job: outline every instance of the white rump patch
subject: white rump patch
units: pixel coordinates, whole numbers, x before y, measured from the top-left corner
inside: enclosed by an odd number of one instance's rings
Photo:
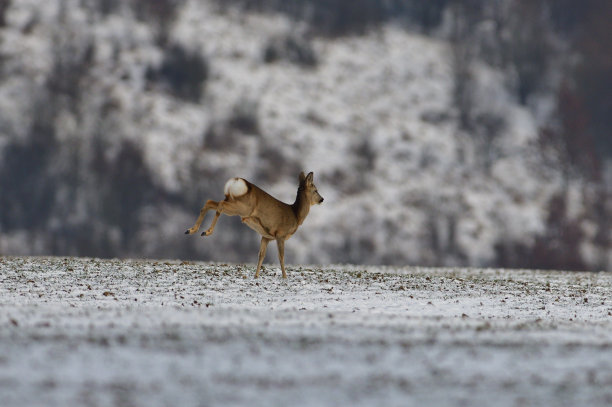
[[[246,182],[240,178],[230,178],[226,183],[224,189],[224,194],[233,198],[235,197],[239,197],[247,193],[248,189]]]

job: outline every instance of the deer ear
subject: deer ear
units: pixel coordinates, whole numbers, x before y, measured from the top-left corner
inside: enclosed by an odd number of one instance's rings
[[[312,183],[313,181],[313,172],[311,172],[306,176],[306,180],[308,183]]]
[[[299,182],[302,183],[304,182],[306,177],[303,171],[301,173],[300,171],[299,178]]]

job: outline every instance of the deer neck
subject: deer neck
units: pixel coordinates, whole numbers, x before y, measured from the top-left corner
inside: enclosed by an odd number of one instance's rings
[[[298,190],[295,202],[292,206],[293,211],[296,216],[297,221],[298,225],[302,224],[309,212],[310,208],[310,203],[307,197],[305,190],[299,188]]]

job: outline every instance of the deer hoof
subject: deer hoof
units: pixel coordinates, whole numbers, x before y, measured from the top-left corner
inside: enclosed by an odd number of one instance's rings
[[[206,234],[206,232],[202,232],[201,235],[201,236],[205,236]]]
[[[190,232],[191,231],[187,230],[186,229],[185,234],[189,234]]]

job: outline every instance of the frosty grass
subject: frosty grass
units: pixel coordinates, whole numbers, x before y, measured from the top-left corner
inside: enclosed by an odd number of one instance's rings
[[[389,268],[364,266],[288,267],[288,281],[282,281],[277,265],[266,267],[261,279],[253,280],[253,266],[166,261],[106,260],[79,258],[22,258],[0,257],[0,406],[286,406],[386,406],[457,405],[542,406],[609,405],[612,401],[612,274],[479,269]]]

